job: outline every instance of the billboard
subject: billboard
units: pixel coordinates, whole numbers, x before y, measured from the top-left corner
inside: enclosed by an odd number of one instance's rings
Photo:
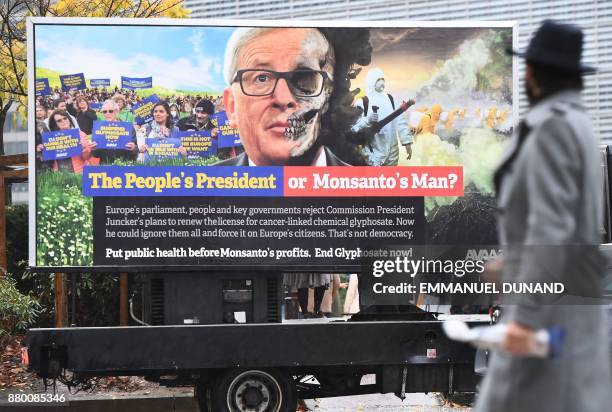
[[[84,78],[122,78],[123,89],[108,91],[92,87],[69,91],[74,96],[84,96],[91,105],[102,104],[92,133],[81,132],[79,154],[50,160],[41,156],[34,127],[30,127],[31,191],[30,265],[41,270],[143,270],[240,268],[323,271],[357,271],[363,258],[384,247],[432,244],[495,243],[492,172],[515,119],[516,82],[512,60],[503,51],[513,44],[513,25],[503,22],[386,23],[378,27],[350,22],[325,25],[300,21],[300,27],[287,27],[271,22],[180,21],[65,19],[30,19],[29,84],[43,71],[53,87],[65,73],[77,73]],[[56,42],[68,45],[72,55],[58,60],[46,45]],[[30,112],[47,98],[30,89]],[[92,54],[88,37],[110,39]],[[50,132],[73,128],[50,120]],[[119,94],[124,104],[115,107],[109,100]],[[145,78],[147,89],[137,90],[137,83]]]

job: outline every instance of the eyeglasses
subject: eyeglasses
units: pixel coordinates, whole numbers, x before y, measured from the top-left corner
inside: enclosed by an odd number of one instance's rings
[[[60,117],[62,118],[54,118],[55,122],[58,123],[65,121],[68,121],[68,118],[64,117]]]
[[[102,110],[101,112],[104,114],[108,114],[113,113],[116,111],[114,110]]]
[[[194,109],[195,113],[203,113],[206,111],[202,108],[196,108]]]
[[[332,80],[328,72],[305,69],[298,69],[293,71],[283,72],[279,72],[270,70],[250,69],[245,69],[236,71],[236,75],[232,83],[239,81],[243,94],[250,96],[267,96],[273,94],[279,79],[285,79],[292,94],[296,97],[315,97],[321,94],[326,79]]]

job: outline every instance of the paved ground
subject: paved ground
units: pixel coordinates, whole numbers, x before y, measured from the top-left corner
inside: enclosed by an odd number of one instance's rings
[[[115,397],[109,394],[107,398],[93,397],[80,397],[69,400],[69,405],[52,407],[48,406],[39,406],[17,407],[0,401],[0,411],[19,411],[40,412],[44,411],[57,412],[189,412],[195,411],[195,403],[191,393],[177,393],[173,395],[160,397],[143,395],[133,396],[121,396]],[[403,402],[393,395],[369,395],[311,400],[305,401],[311,412],[372,412],[376,411],[389,412],[468,412],[472,409],[465,407],[443,407],[440,400],[436,395],[416,394],[409,394]]]
[[[52,412],[195,412],[195,404],[192,387],[166,387],[137,378],[130,378],[127,385],[123,385],[123,391],[116,388],[104,390],[98,385],[97,390],[90,391],[86,390],[70,393],[64,385],[57,383],[57,394],[64,395],[67,402],[63,404],[39,404],[19,407],[17,403],[8,403],[9,393],[34,394],[54,394],[51,387],[45,393],[43,385],[34,386],[24,389],[0,390],[0,412],[22,411],[35,412],[47,411]],[[470,408],[457,405],[451,406],[443,406],[443,400],[439,394],[408,394],[403,402],[393,394],[379,394],[306,400],[306,404],[311,412],[372,412],[376,411],[389,412],[470,412]],[[367,375],[363,377],[362,384],[375,384],[375,375]],[[108,386],[110,382],[106,381],[104,385]],[[462,404],[466,404],[465,399]]]
[[[306,403],[313,412],[340,412],[357,411],[372,412],[376,411],[391,412],[399,411],[405,412],[468,412],[472,409],[468,407],[443,407],[441,398],[433,394],[407,394],[407,398],[403,402],[393,394],[366,395],[347,397],[319,399],[306,401]]]

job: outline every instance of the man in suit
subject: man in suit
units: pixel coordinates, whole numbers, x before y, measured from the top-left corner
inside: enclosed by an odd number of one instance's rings
[[[346,165],[326,147],[317,142],[321,124],[321,118],[328,108],[333,86],[335,57],[333,49],[323,34],[315,28],[239,28],[232,35],[226,48],[224,74],[228,86],[224,92],[223,100],[231,127],[237,128],[246,153],[235,158],[224,161],[219,165],[312,165],[323,166]]]
[[[599,159],[598,144],[581,100],[582,75],[595,70],[580,63],[584,36],[579,28],[547,20],[536,32],[525,53],[513,53],[526,58],[525,82],[530,109],[520,124],[495,175],[500,216],[499,221],[500,241],[504,248],[502,276],[504,282],[528,283],[561,282],[565,289],[564,295],[518,294],[508,297],[501,318],[508,326],[503,352],[493,353],[475,408],[477,412],[515,412],[520,411],[591,412],[609,410],[612,404],[606,314],[598,299],[605,262],[598,248],[601,239],[603,178]],[[529,358],[535,331],[553,327],[565,330],[565,339],[559,357],[552,359]]]

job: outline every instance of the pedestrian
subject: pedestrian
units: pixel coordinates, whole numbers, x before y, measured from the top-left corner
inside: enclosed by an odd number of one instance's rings
[[[595,69],[581,64],[583,33],[578,27],[546,20],[536,32],[525,53],[515,53],[526,59],[525,84],[530,107],[520,124],[495,174],[498,204],[500,209],[499,226],[500,242],[504,249],[502,281],[523,283],[561,282],[565,288],[564,296],[516,294],[503,309],[501,321],[507,324],[507,333],[503,343],[504,351],[493,352],[475,408],[476,412],[547,412],[597,412],[610,409],[612,404],[608,337],[606,313],[603,305],[597,305],[605,262],[598,249],[603,216],[603,179],[598,150],[598,143],[580,97],[584,75]],[[529,357],[536,331],[553,327],[565,331],[565,340],[558,357],[545,359]]]

